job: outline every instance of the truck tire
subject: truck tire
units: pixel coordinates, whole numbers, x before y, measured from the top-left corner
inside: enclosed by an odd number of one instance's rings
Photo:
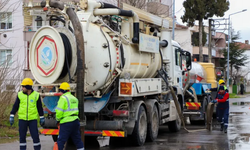
[[[204,121],[203,119],[202,124],[206,125],[207,119],[207,115],[206,115],[208,103],[208,98],[209,97],[205,96],[203,98],[203,104],[202,102],[203,109],[202,107],[203,111],[203,115]]]
[[[152,120],[148,123],[147,134],[147,141],[154,142],[158,135],[159,125],[159,115],[158,110],[156,106],[157,105],[154,105],[153,110],[153,112],[151,113],[152,117],[151,115]]]
[[[181,126],[181,120],[178,114],[177,115],[177,119],[173,121],[171,121],[168,123],[168,127],[170,132],[178,132],[180,130]]]
[[[138,118],[135,124],[133,132],[131,138],[133,144],[137,146],[140,146],[144,144],[146,139],[147,133],[147,117],[145,109],[142,105],[139,108],[138,114]]]

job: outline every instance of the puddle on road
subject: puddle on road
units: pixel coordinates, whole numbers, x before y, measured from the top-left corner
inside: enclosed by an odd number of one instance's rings
[[[250,134],[240,134],[234,139],[232,139],[228,140],[230,141],[230,150],[243,150],[250,149]]]
[[[245,112],[230,112],[230,114],[240,115],[244,114],[244,115],[248,113]]]
[[[231,108],[230,106],[231,111],[229,117],[229,122],[230,122],[228,130],[228,137],[230,150],[246,150],[250,149],[250,116],[249,118],[250,112],[250,102],[233,102],[235,103],[231,103]]]
[[[250,102],[234,102],[232,103],[231,104],[231,105],[235,105],[239,106],[250,105]]]

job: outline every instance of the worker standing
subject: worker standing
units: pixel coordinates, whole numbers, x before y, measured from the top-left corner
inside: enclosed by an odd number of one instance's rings
[[[229,109],[229,96],[228,92],[225,91],[224,86],[220,86],[219,89],[219,91],[217,95],[216,100],[212,100],[212,103],[217,103],[218,101],[217,109],[218,113],[217,111],[217,118],[218,122],[222,123],[221,124],[221,131],[225,130],[224,131],[226,134],[227,132],[228,123]]]
[[[56,120],[61,122],[60,123],[60,127],[59,134],[57,142],[59,150],[63,150],[65,142],[71,137],[78,150],[84,150],[83,142],[81,140],[80,130],[80,126],[78,114],[79,114],[78,105],[78,99],[71,94],[70,91],[70,85],[66,82],[64,82],[60,85],[59,90],[61,94],[62,94],[59,99],[58,104],[56,108]]]
[[[240,85],[240,92],[242,96],[244,93],[244,84],[242,82]]]
[[[14,121],[14,115],[18,110],[19,126],[20,146],[20,150],[26,150],[26,137],[28,126],[32,138],[33,140],[33,145],[35,150],[40,150],[41,148],[37,125],[38,113],[40,117],[40,125],[43,126],[45,122],[43,109],[39,93],[35,91],[32,89],[33,83],[33,81],[29,78],[24,78],[21,84],[22,88],[22,92],[18,92],[18,95],[11,111],[9,120],[11,125],[13,125]]]

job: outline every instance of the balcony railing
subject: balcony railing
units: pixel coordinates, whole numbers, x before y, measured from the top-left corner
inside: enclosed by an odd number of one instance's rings
[[[39,28],[40,27],[34,26],[25,26],[24,28],[24,32],[23,37],[24,35],[24,41],[31,41],[32,38],[34,34]]]
[[[25,32],[29,32],[36,31],[41,27],[35,26],[25,26],[24,29]]]

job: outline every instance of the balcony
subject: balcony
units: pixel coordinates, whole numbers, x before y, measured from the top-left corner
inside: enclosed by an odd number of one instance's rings
[[[25,25],[24,29],[23,33],[24,31],[23,37],[24,35],[24,41],[31,41],[32,38],[34,34],[39,28],[40,27],[34,26],[26,26]]]
[[[147,11],[150,13],[157,15],[162,15],[162,17],[170,17],[169,14],[169,9],[170,9],[168,5],[165,5],[159,2],[148,2],[147,5]]]
[[[193,46],[193,54],[199,54],[199,47],[197,46]],[[203,47],[203,53],[204,55],[208,55],[208,47]]]
[[[70,0],[72,1],[64,0],[60,0],[60,2],[63,2],[67,4],[79,3],[80,0]],[[41,0],[33,0],[33,6],[35,7],[36,6],[40,6]],[[28,6],[29,0],[23,0],[23,6],[26,7]]]
[[[217,58],[224,58],[223,53],[223,49],[225,49],[225,47],[215,47],[216,55],[212,57]]]
[[[216,32],[215,36],[213,36],[213,39],[224,39],[225,41],[226,37],[226,34],[221,32]]]

